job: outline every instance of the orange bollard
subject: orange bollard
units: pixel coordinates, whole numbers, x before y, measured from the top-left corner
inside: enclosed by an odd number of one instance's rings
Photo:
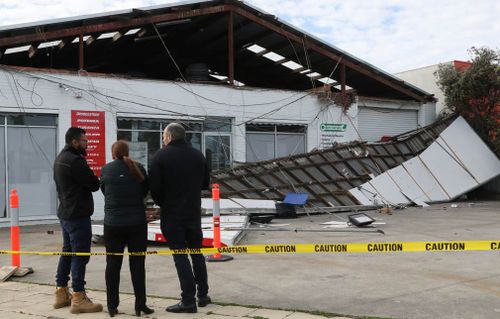
[[[213,184],[212,187],[213,211],[213,248],[221,248],[220,233],[220,192],[218,184]],[[232,260],[233,256],[223,255],[219,253],[215,253],[214,255],[207,257],[207,261],[215,262]]]
[[[10,203],[11,225],[11,250],[15,252],[20,252],[20,241],[19,218],[19,200],[18,195],[16,189],[12,189],[10,195]],[[20,267],[20,253],[12,253],[12,266],[16,267]]]
[[[220,236],[220,192],[218,184],[213,184],[212,194],[212,198],[214,203],[213,210],[213,247],[215,248],[219,248],[221,247]],[[220,258],[222,254],[218,253],[214,253],[214,258]]]

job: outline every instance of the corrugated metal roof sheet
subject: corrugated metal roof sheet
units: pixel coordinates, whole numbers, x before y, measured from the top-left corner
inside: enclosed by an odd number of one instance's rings
[[[345,144],[341,144],[329,149],[320,150],[293,156],[254,163],[248,163],[228,169],[212,172],[212,182],[220,184],[221,196],[226,198],[233,197],[253,199],[263,199],[282,200],[287,193],[309,193],[309,205],[326,207],[331,206],[349,206],[361,204],[347,190],[358,186],[371,179],[370,175],[378,175],[414,157],[428,147],[454,118],[449,118],[424,128],[398,136],[392,142],[376,143],[353,142]]]

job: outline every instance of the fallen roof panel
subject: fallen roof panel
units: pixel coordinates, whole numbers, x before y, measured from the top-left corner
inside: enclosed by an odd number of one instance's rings
[[[496,156],[486,145],[462,117],[458,117],[440,135],[430,146],[419,155],[393,169],[389,170],[369,181],[350,190],[351,194],[362,203],[366,205],[382,204],[395,205],[401,204],[435,202],[453,200],[466,193],[482,185],[500,174],[500,161]],[[398,178],[405,174],[411,178]]]
[[[395,137],[393,141],[367,144],[359,141],[343,144],[327,149],[276,159],[254,163],[241,164],[229,169],[212,172],[212,182],[220,184],[221,194],[224,198],[235,197],[253,199],[261,199],[282,200],[287,193],[309,193],[309,199],[308,203],[314,206],[347,206],[365,204],[347,190],[356,187],[372,179],[372,176],[376,176],[413,158],[425,150],[439,135],[454,118],[448,118],[424,128],[406,133]]]

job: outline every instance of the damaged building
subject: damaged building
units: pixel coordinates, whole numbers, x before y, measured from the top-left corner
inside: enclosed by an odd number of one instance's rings
[[[292,184],[315,196],[310,199],[321,206],[357,204],[355,199],[345,191],[366,182],[371,174],[377,174],[395,166],[423,151],[446,125],[438,123],[425,132],[418,131],[400,136],[404,133],[431,124],[435,118],[435,100],[432,95],[274,16],[244,2],[231,0],[185,2],[10,26],[0,28],[0,186],[0,221],[8,219],[8,190],[16,188],[20,196],[20,214],[22,219],[55,219],[57,198],[52,176],[52,162],[64,143],[64,133],[71,125],[85,127],[90,138],[88,162],[97,174],[103,164],[111,160],[111,144],[118,139],[129,140],[133,152],[132,156],[147,167],[153,155],[161,146],[161,131],[174,120],[185,125],[190,143],[205,154],[213,171],[213,176],[227,196],[276,199],[293,190]],[[103,197],[95,192],[95,218],[103,217]],[[244,170],[255,172],[260,169],[274,169],[274,176],[247,175]],[[302,165],[301,172],[283,177],[291,165]],[[377,141],[384,138],[393,142],[373,145],[353,141]],[[289,159],[275,167],[275,158]],[[331,163],[342,162],[339,167],[332,167]]]

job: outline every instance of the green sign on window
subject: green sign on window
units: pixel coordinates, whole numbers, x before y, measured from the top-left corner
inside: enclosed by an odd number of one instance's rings
[[[323,123],[320,125],[320,129],[321,131],[330,132],[345,132],[347,125],[347,124],[328,123]]]

